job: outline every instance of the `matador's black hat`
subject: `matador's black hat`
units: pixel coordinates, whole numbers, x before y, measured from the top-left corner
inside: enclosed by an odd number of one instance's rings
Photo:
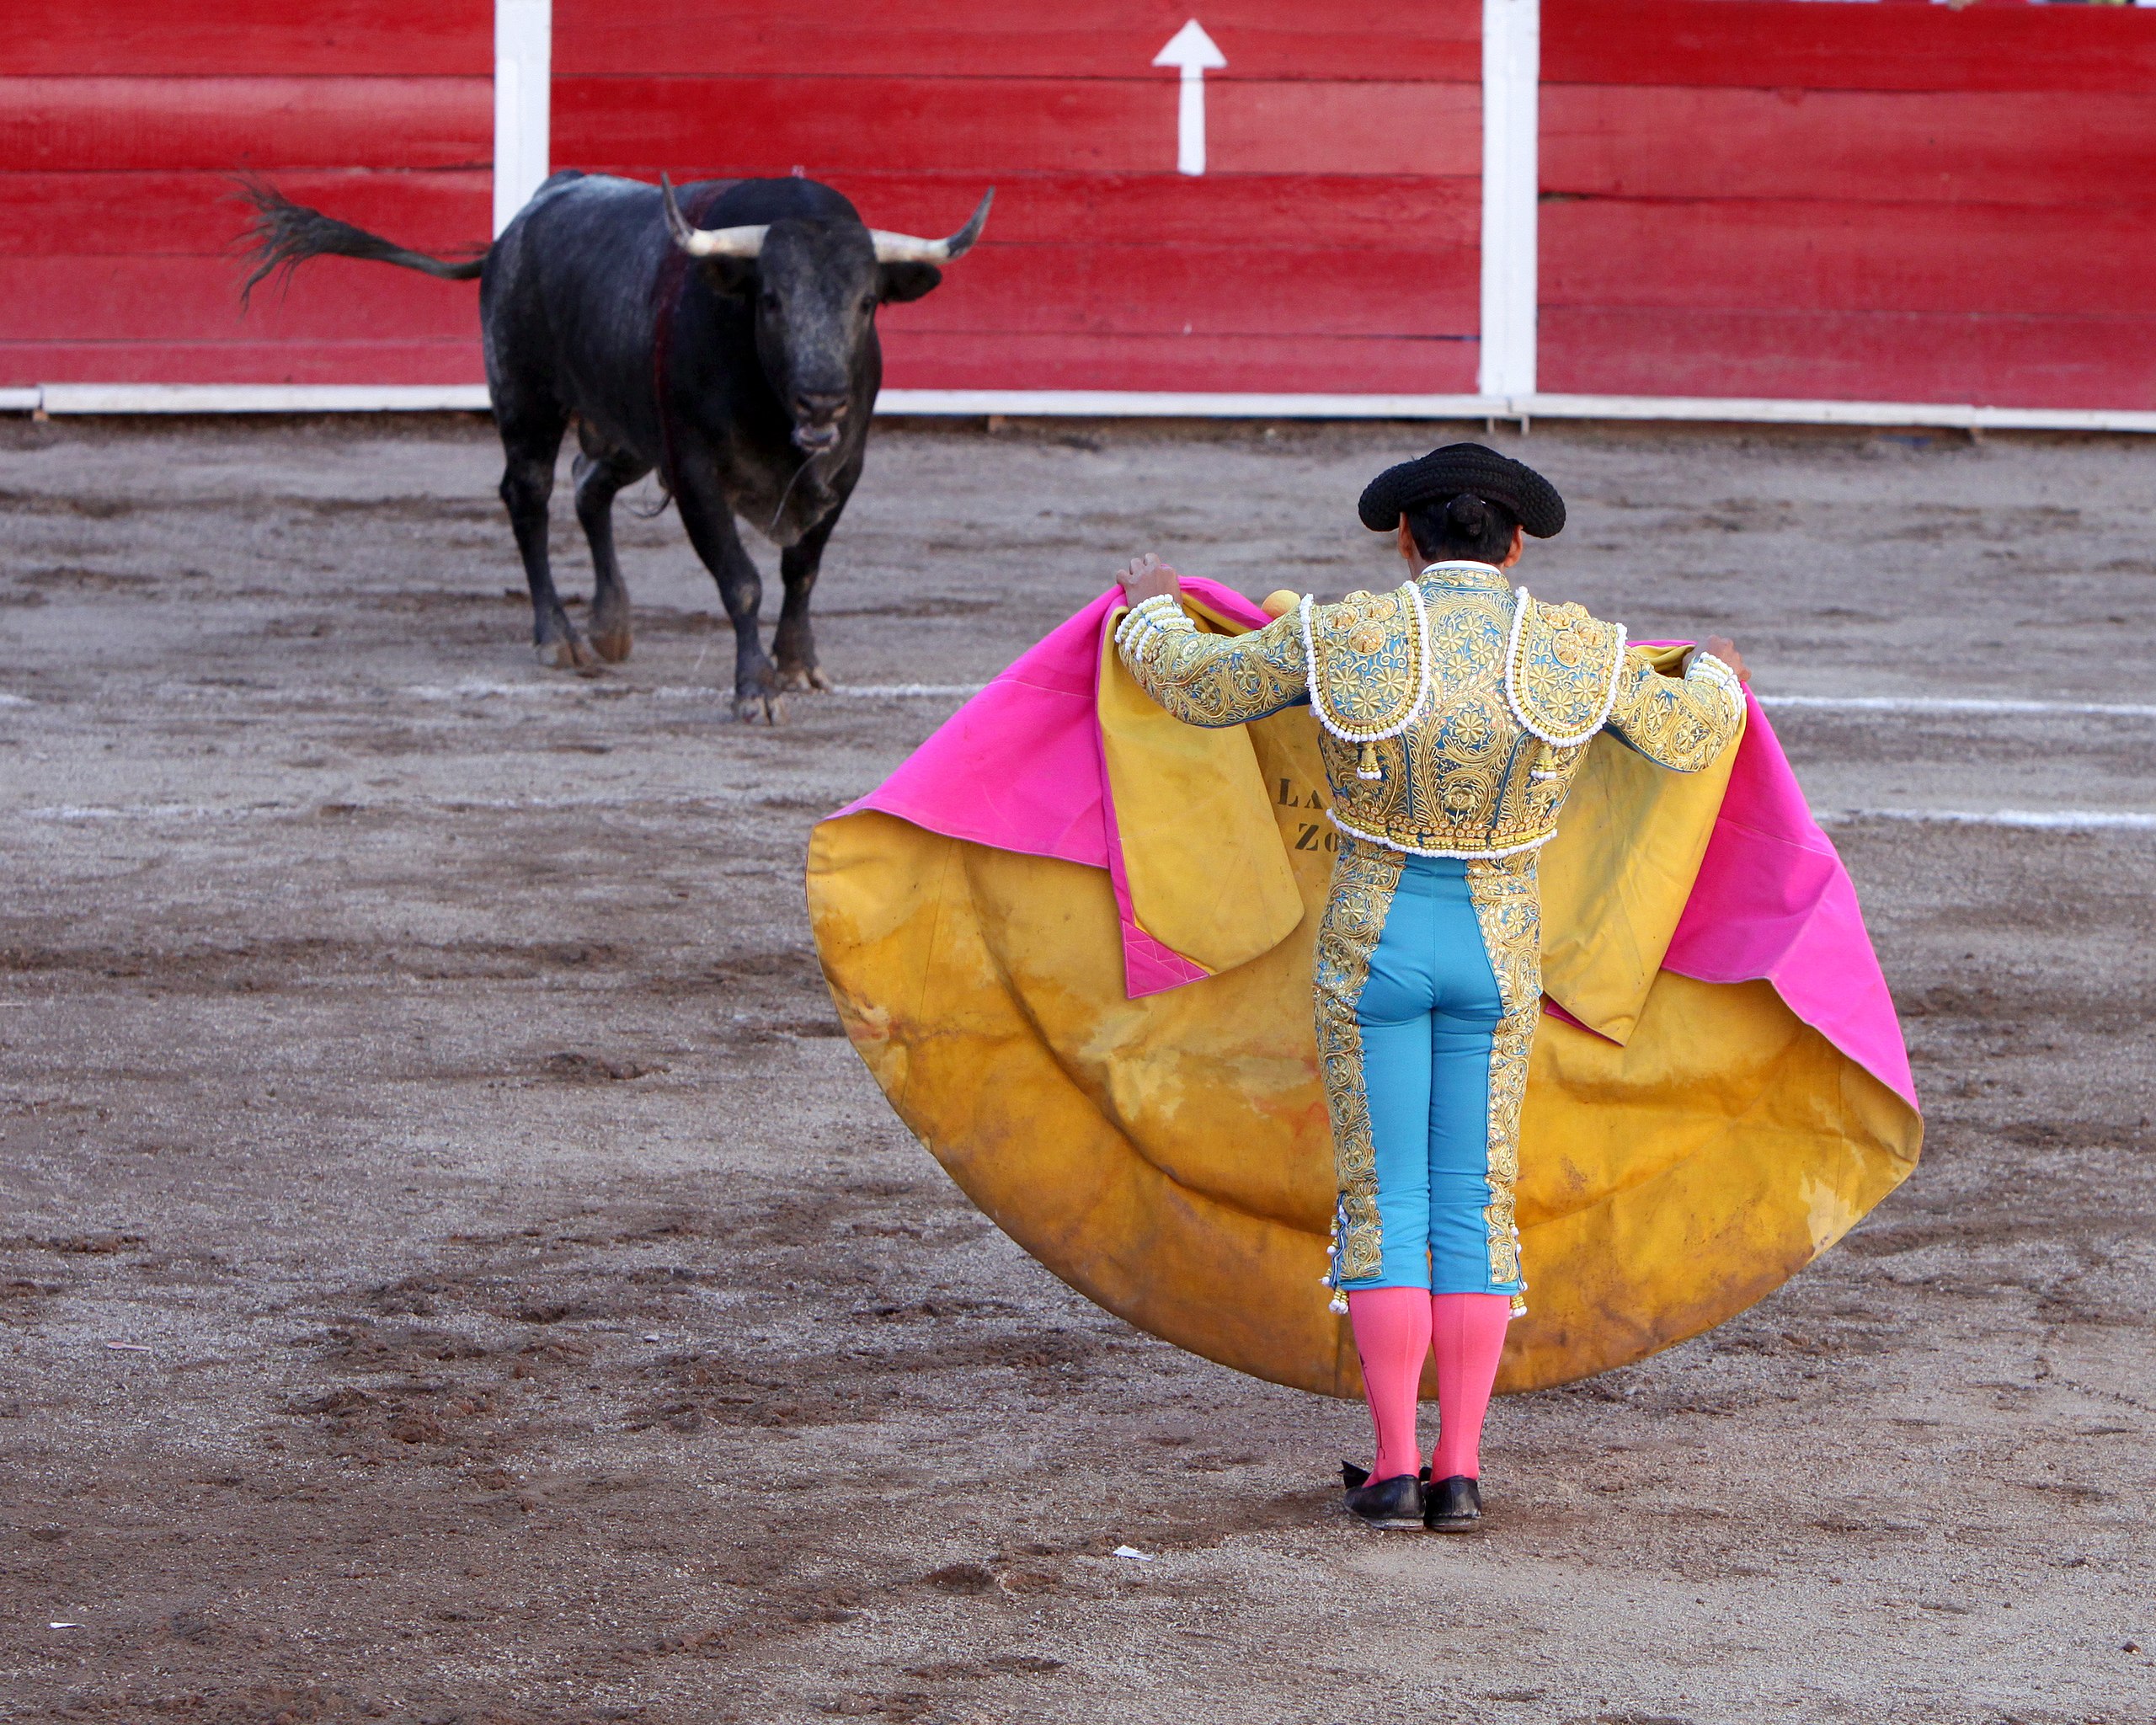
[[[1490,448],[1470,442],[1443,446],[1420,458],[1389,467],[1364,488],[1357,509],[1363,525],[1374,531],[1392,531],[1405,511],[1468,494],[1504,505],[1517,517],[1527,533],[1541,539],[1560,532],[1566,521],[1565,504],[1554,487],[1534,470]]]

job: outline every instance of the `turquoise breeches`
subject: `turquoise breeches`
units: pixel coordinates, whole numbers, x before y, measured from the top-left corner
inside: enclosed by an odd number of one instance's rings
[[[1492,1202],[1488,1172],[1492,1039],[1502,1012],[1501,999],[1460,860],[1409,857],[1404,864],[1356,1004],[1381,1225],[1382,1262],[1376,1274],[1347,1282],[1348,1288],[1417,1287],[1438,1293],[1516,1293],[1520,1284],[1492,1281],[1486,1208]]]

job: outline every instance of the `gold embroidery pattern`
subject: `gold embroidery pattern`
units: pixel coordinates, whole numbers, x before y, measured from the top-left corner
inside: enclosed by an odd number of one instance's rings
[[[1517,639],[1511,644],[1506,671],[1506,690],[1518,717],[1528,729],[1562,746],[1586,742],[1603,724],[1625,636],[1620,627],[1597,621],[1577,604],[1549,605],[1528,598],[1517,621]]]
[[[1319,742],[1342,825],[1377,841],[1417,852],[1475,856],[1508,852],[1542,842],[1553,832],[1556,814],[1579,763],[1560,751],[1548,751],[1524,731],[1506,696],[1503,673],[1514,609],[1509,585],[1495,570],[1422,578],[1419,584],[1429,621],[1433,699],[1428,711],[1401,735],[1357,750],[1326,734]],[[1341,607],[1323,607],[1313,614],[1313,644],[1320,641],[1320,691],[1329,708],[1353,698],[1348,683],[1354,659],[1331,645],[1336,633],[1351,637],[1367,620],[1349,621]],[[1378,773],[1374,780],[1358,772],[1366,753]]]
[[[1336,1268],[1342,1282],[1377,1274],[1382,1262],[1381,1223],[1377,1202],[1377,1174],[1356,1007],[1406,861],[1400,852],[1342,839],[1316,939],[1314,999],[1317,1049],[1333,1135],[1342,1227]]]
[[[1358,734],[1384,730],[1404,724],[1420,695],[1422,681],[1417,625],[1405,587],[1383,595],[1352,594],[1337,606],[1315,607],[1311,647],[1317,661],[1317,682],[1327,711],[1342,728]],[[1315,622],[1319,614],[1326,620],[1321,629]]]
[[[1469,891],[1500,996],[1502,1014],[1495,1029],[1491,1055],[1486,1175],[1492,1197],[1484,1213],[1492,1281],[1501,1284],[1520,1280],[1521,1293],[1514,1296],[1514,1311],[1526,1310],[1515,1213],[1521,1119],[1533,1039],[1540,1017],[1540,905],[1535,857],[1528,852],[1508,858],[1470,860],[1465,869]]]
[[[1706,676],[1668,677],[1659,673],[1644,654],[1636,650],[1626,654],[1608,728],[1640,754],[1669,770],[1688,772],[1702,770],[1717,758],[1741,729],[1742,715],[1721,685]]]
[[[1152,698],[1183,723],[1217,729],[1265,717],[1300,698],[1307,690],[1306,665],[1297,616],[1292,611],[1262,629],[1235,637],[1203,633],[1182,616],[1178,626],[1134,628],[1123,639],[1118,650],[1130,672]]]

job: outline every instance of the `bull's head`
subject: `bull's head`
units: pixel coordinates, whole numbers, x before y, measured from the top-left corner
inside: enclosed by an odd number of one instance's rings
[[[979,237],[994,196],[990,188],[965,226],[946,239],[936,240],[867,228],[857,222],[785,218],[769,223],[702,230],[691,226],[680,211],[670,180],[661,174],[665,218],[675,244],[690,256],[710,263],[709,277],[723,293],[754,299],[757,347],[766,375],[792,418],[794,444],[814,456],[836,446],[851,404],[856,358],[881,303],[918,300],[941,282],[940,265],[963,255]]]

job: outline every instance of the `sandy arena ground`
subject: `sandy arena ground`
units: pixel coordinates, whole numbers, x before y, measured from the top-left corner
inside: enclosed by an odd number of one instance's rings
[[[632,661],[588,677],[536,668],[488,428],[477,420],[34,425],[0,421],[0,792],[8,857],[0,951],[0,1717],[109,1725],[795,1721],[1473,1722],[2156,1721],[2156,443],[1538,429],[1523,446],[1566,490],[1575,525],[1528,565],[1532,585],[1655,633],[1731,633],[1771,695],[2024,699],[2029,712],[1783,705],[1774,718],[1852,867],[1910,1033],[1931,1136],[1919,1172],[1840,1248],[1744,1317],[1634,1370],[1497,1407],[1488,1445],[1492,1524],[1476,1541],[1371,1535],[1342,1519],[1333,1468],[1367,1444],[1363,1410],[1249,1381],[1134,1332],[1059,1284],[975,1214],[890,1114],[836,1028],[807,942],[801,861],[812,821],[880,779],[957,702],[878,686],[977,683],[1102,586],[1111,563],[1148,547],[1245,588],[1374,586],[1397,574],[1350,507],[1369,472],[1434,440],[1430,428],[883,430],[819,595],[825,665],[853,693],[798,699],[777,730],[723,718],[731,647],[674,515],[621,523],[639,633]],[[2005,810],[2137,814],[2111,828],[1937,819]],[[568,590],[589,582],[562,494],[555,541]]]

